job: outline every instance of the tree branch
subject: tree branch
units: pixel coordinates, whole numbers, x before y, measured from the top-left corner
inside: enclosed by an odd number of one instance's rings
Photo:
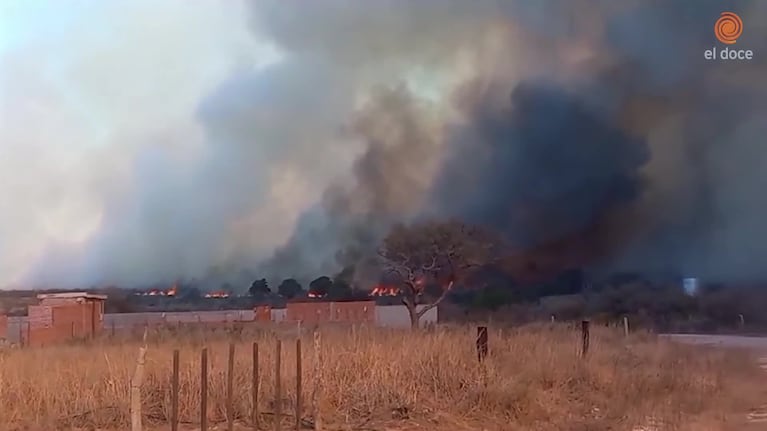
[[[435,255],[433,258],[432,256],[432,261],[430,264],[426,265],[422,265],[422,270],[425,271],[431,271],[435,269],[437,265],[437,258]]]
[[[448,294],[451,290],[454,284],[452,279],[448,284],[448,285],[444,290],[439,298],[437,298],[434,302],[430,304],[425,306],[424,308],[417,312],[417,316],[419,319],[427,312],[435,307],[446,298]]]

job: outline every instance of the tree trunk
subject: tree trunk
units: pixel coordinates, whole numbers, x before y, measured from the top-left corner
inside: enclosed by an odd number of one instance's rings
[[[415,330],[419,328],[419,321],[420,317],[417,312],[416,304],[414,300],[407,299],[403,299],[403,302],[407,309],[410,317],[411,329]]]

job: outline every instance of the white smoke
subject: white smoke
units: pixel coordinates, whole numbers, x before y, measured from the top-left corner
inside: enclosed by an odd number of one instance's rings
[[[149,235],[165,233],[161,223],[155,232],[136,232],[139,227],[127,221],[132,217],[152,217],[141,209],[141,199],[161,199],[172,207],[173,194],[146,198],[138,194],[147,189],[172,192],[175,187],[187,187],[186,178],[205,155],[205,138],[196,118],[197,103],[237,67],[252,67],[275,60],[278,55],[267,46],[260,46],[248,28],[244,3],[165,1],[67,2],[16,8],[5,12],[0,31],[7,43],[0,45],[0,286],[15,285],[27,274],[36,282],[65,283],[97,282],[107,276],[135,277],[145,268],[148,276],[159,275],[151,266],[157,254],[167,253]],[[102,258],[110,263],[101,269],[89,268],[97,263],[93,258]],[[111,241],[120,242],[117,250],[99,249]],[[196,250],[200,259],[208,261],[210,251]]]

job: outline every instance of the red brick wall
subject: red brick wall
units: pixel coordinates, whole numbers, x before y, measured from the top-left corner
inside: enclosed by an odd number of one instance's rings
[[[254,320],[259,321],[267,321],[265,322],[271,321],[271,306],[267,305],[262,305],[254,308],[255,315],[254,316]]]
[[[52,306],[34,305],[30,305],[28,309],[27,321],[31,329],[52,327],[53,323]]]
[[[76,336],[82,336],[100,333],[103,329],[104,301],[100,300],[77,298],[49,298],[42,300],[41,305],[34,306],[30,306],[28,311],[30,323],[32,327],[48,327],[54,325],[60,325],[67,324],[72,333],[72,324],[74,323],[77,329]],[[53,314],[58,314],[58,320]]]
[[[3,338],[8,339],[8,319],[6,315],[0,315],[0,338]]]
[[[73,301],[63,301],[53,305],[44,305],[30,306],[28,312],[28,344],[32,346],[42,346],[79,338],[85,338],[97,334],[102,330],[103,322],[103,314],[102,301],[89,301],[82,303],[77,303]]]
[[[333,311],[332,321],[347,322],[374,322],[375,318],[375,301],[354,301],[352,302],[332,302],[332,313]]]
[[[287,308],[287,321],[301,321],[308,324],[314,324],[326,322],[375,322],[375,301],[351,301],[349,302],[306,302],[288,303]]]
[[[331,317],[331,303],[327,302],[304,302],[300,303],[287,303],[286,320],[291,321],[301,321],[307,324],[315,324],[330,321]]]
[[[70,335],[69,329],[62,326],[52,326],[54,327],[30,329],[28,333],[27,342],[29,346],[37,347],[49,345],[63,342],[71,338]]]
[[[68,333],[70,337],[77,338],[81,338],[89,336],[93,334],[95,329],[94,318],[98,320],[98,316],[94,315],[94,308],[96,303],[87,303],[57,306],[53,307],[53,326],[57,328],[64,333]]]

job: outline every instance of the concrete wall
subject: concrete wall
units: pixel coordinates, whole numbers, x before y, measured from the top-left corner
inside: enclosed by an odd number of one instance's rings
[[[281,309],[271,309],[271,318],[272,322],[282,322],[287,320],[287,309],[283,308]]]
[[[391,305],[387,306],[376,306],[375,311],[375,322],[377,326],[393,328],[409,328],[411,324],[408,312],[404,305]],[[435,306],[421,317],[420,322],[421,326],[432,323],[437,323],[438,312]],[[425,306],[419,305],[416,310],[422,310]]]
[[[122,329],[147,325],[158,325],[168,323],[216,323],[229,322],[252,321],[256,318],[254,310],[222,310],[220,311],[176,312],[118,313],[104,315],[104,328],[108,330],[111,328]]]
[[[201,311],[197,312],[165,312],[101,314],[91,309],[94,303],[88,304],[66,305],[52,307],[42,306],[30,306],[30,318],[0,316],[0,338],[5,337],[8,342],[18,343],[21,338],[25,344],[42,345],[77,337],[88,336],[95,322],[96,331],[124,330],[149,325],[157,325],[179,323],[201,323],[252,322],[256,320],[256,310]],[[307,324],[327,322],[369,322],[381,327],[400,328],[408,328],[410,324],[409,316],[405,307],[401,305],[381,306],[371,301],[358,301],[354,302],[337,302],[291,303],[286,309],[264,309],[272,322],[280,322],[302,320]],[[423,325],[437,322],[438,313],[436,307],[425,314],[419,322]],[[317,310],[321,310],[319,315],[323,320],[318,320]],[[264,316],[257,320],[267,321]]]
[[[264,313],[268,310],[271,322],[297,321],[301,320],[306,324],[326,322],[368,322],[384,327],[405,328],[410,326],[410,321],[406,308],[402,305],[383,306],[377,305],[372,301],[348,302],[321,302],[289,303],[287,308],[257,308]],[[257,317],[257,310],[230,310],[224,311],[128,313],[108,314],[104,315],[104,329],[109,330],[112,326],[116,329],[124,329],[146,325],[158,325],[168,323],[206,323],[266,321],[265,316]],[[437,323],[437,309],[435,306],[420,319],[421,324]],[[419,311],[424,306],[419,306]]]
[[[6,340],[11,343],[19,343],[20,340],[26,338],[26,334],[28,330],[28,324],[25,317],[19,316],[8,316],[7,319],[7,326],[5,334]]]

